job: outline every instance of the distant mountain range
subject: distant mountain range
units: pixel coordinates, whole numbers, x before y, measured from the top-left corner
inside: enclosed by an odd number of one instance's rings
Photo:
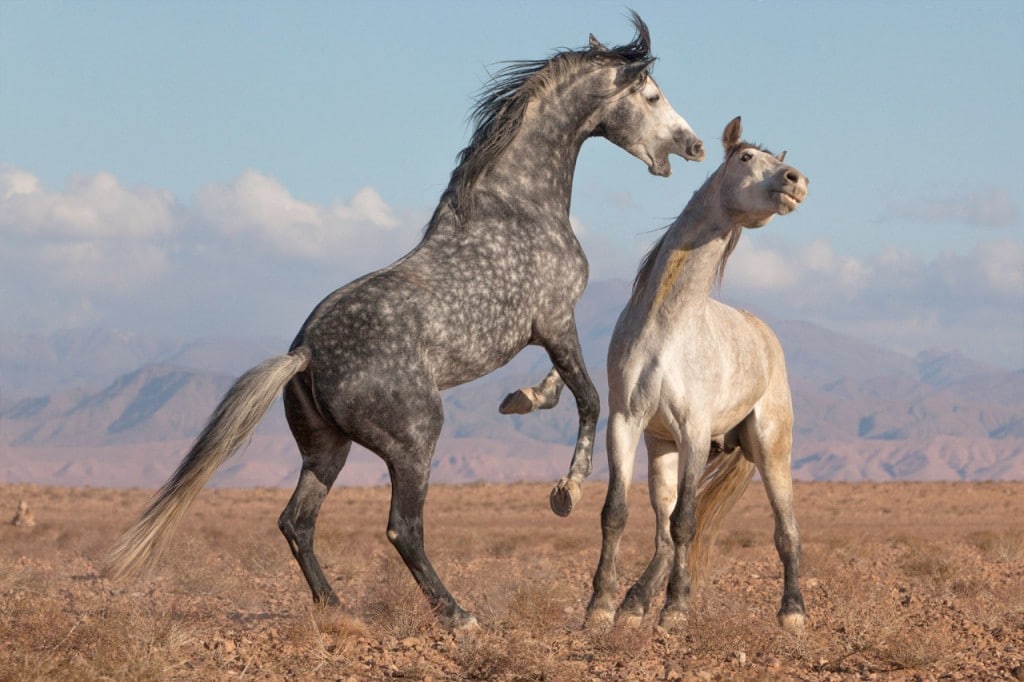
[[[284,352],[288,342],[274,339],[207,339],[187,341],[96,329],[45,335],[0,334],[0,480],[69,485],[156,486],[173,470],[219,399],[237,375],[266,357]],[[797,418],[793,462],[796,478],[822,480],[1024,480],[1024,370],[1004,371],[953,352],[925,351],[910,358],[807,323],[769,319],[786,352]],[[497,373],[445,393],[446,424],[434,463],[434,482],[555,480],[566,471],[577,426],[574,402],[567,391],[557,409],[525,416],[499,416],[496,406],[510,389],[539,381],[550,366],[542,350],[530,349]],[[237,486],[293,486],[300,462],[278,404],[259,427],[246,452],[235,457],[215,478],[215,484]],[[576,312],[590,371],[603,397],[606,393],[605,353],[613,325],[629,292],[626,281],[592,282]],[[386,470],[375,455],[355,451],[338,484],[363,485],[387,483]],[[606,475],[602,418],[594,475]],[[645,458],[641,456],[636,474],[646,475]]]

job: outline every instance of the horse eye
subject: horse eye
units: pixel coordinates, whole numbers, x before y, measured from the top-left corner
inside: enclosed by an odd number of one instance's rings
[[[746,152],[741,155],[740,160],[740,161],[744,163],[748,161],[753,157],[752,153],[748,152]]]
[[[647,97],[647,101],[652,104],[660,100],[661,96],[660,93],[655,93]]]

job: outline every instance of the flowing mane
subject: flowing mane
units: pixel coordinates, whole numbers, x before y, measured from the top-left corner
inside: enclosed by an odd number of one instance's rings
[[[450,182],[441,199],[441,206],[448,204],[458,212],[463,208],[467,197],[478,178],[493,164],[514,138],[522,121],[527,105],[536,95],[561,78],[565,73],[573,71],[588,63],[633,63],[650,59],[650,35],[646,25],[635,12],[630,12],[636,35],[630,43],[613,48],[593,47],[558,50],[547,59],[512,61],[506,63],[481,90],[469,118],[476,128],[469,143],[457,156],[457,164],[451,175]],[[435,222],[432,218],[428,233]]]

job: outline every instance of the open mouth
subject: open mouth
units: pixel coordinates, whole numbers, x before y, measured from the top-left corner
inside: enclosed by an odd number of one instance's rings
[[[780,191],[772,193],[776,196],[779,207],[779,213],[783,215],[795,210],[798,207],[800,200],[793,196],[785,192]]]
[[[666,157],[665,159],[653,162],[648,165],[649,172],[654,175],[662,177],[669,177],[672,172],[671,165],[668,159]]]

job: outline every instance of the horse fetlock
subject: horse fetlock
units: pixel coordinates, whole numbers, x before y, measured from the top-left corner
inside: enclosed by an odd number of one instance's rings
[[[582,495],[582,487],[578,481],[571,479],[563,478],[559,482],[553,489],[550,495],[550,505],[553,512],[559,516],[566,517],[571,513],[574,507],[579,501]]]

